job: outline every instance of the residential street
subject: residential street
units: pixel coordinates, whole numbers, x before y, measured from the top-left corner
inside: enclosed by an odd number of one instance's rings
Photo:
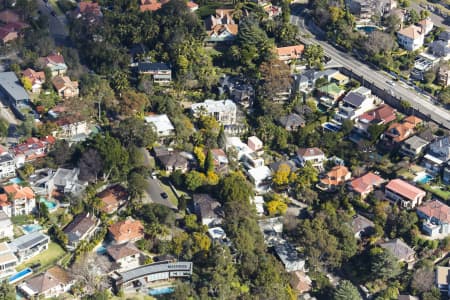
[[[431,101],[420,95],[410,87],[403,86],[399,83],[393,89],[387,82],[392,79],[379,71],[375,71],[365,64],[352,57],[349,53],[345,53],[335,48],[326,42],[314,38],[314,34],[307,29],[303,22],[303,19],[297,15],[291,15],[291,22],[299,27],[300,32],[302,35],[302,41],[306,44],[318,44],[322,46],[326,55],[332,58],[331,64],[344,66],[380,88],[386,90],[392,89],[392,93],[396,96],[410,103],[412,107],[429,116],[437,123],[445,127],[450,129],[450,112],[444,108],[434,105]],[[313,38],[304,38],[305,34],[310,36]]]
[[[39,6],[39,10],[40,10],[42,14],[47,16],[49,20],[49,27],[50,33],[54,40],[57,45],[67,45],[68,41],[69,33],[67,26],[68,21],[65,15],[61,15],[53,16],[51,15],[51,11],[56,11],[48,1],[47,5],[43,0],[38,0],[37,2]]]

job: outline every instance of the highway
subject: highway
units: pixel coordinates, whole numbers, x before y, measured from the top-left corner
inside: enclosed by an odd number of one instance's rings
[[[411,87],[399,81],[394,87],[387,83],[393,79],[379,71],[375,71],[365,64],[359,61],[350,54],[339,50],[335,48],[326,42],[316,39],[314,34],[307,29],[302,18],[296,15],[291,15],[291,22],[299,27],[300,33],[302,36],[301,40],[306,44],[318,44],[322,46],[326,55],[332,59],[330,63],[335,65],[339,65],[353,71],[356,74],[363,77],[367,81],[372,83],[379,88],[385,90],[390,91],[394,96],[410,103],[412,107],[424,114],[429,116],[436,123],[450,130],[450,112],[444,108],[436,105],[422,95],[418,93]]]

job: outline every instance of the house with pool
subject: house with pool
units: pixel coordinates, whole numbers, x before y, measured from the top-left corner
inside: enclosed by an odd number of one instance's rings
[[[19,262],[23,262],[35,256],[48,249],[48,247],[50,240],[49,236],[37,231],[24,235],[13,240],[9,244],[9,246],[14,253],[18,257]]]
[[[15,268],[18,264],[18,259],[14,254],[10,246],[6,242],[2,242],[1,244],[0,242],[0,279],[8,277],[15,273]]]
[[[450,136],[445,136],[433,142],[428,145],[428,150],[426,154],[423,159],[422,164],[427,170],[430,174],[435,175],[440,173],[445,166],[446,162],[450,161]]]

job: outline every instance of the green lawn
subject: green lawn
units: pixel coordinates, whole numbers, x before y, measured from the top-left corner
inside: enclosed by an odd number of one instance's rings
[[[43,270],[50,266],[51,265],[55,264],[66,252],[57,244],[53,242],[50,242],[47,250],[37,255],[24,263],[15,268],[19,271],[28,267],[29,267],[34,264],[38,263],[42,264],[39,270]]]
[[[166,192],[171,203],[178,207],[178,200],[177,198],[170,187],[170,186],[165,184],[165,182],[161,181],[160,180],[161,184],[161,188],[162,188],[164,192]]]
[[[450,201],[450,192],[448,191],[444,191],[438,188],[432,188],[430,185],[426,184],[425,185],[421,185],[421,187],[425,189],[426,191],[430,192],[436,196],[444,200],[449,201]]]

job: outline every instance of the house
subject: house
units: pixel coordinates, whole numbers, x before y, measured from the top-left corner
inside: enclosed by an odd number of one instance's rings
[[[157,0],[140,0],[141,3],[139,7],[141,12],[150,11],[156,11],[160,9],[162,7],[163,3]],[[168,2],[169,1],[164,1],[164,3]]]
[[[30,162],[36,160],[36,159],[45,157],[50,148],[57,140],[52,136],[47,136],[40,139],[33,137],[29,138],[21,144],[16,145],[12,147],[12,151],[16,157],[16,166],[21,167],[26,162]]]
[[[129,242],[134,242],[139,240],[144,237],[144,227],[140,221],[129,218],[128,219],[116,223],[109,226],[108,229],[109,234],[114,244],[121,244]]]
[[[300,271],[296,271],[291,273],[291,275],[290,284],[293,289],[300,294],[306,293],[312,289],[312,281],[308,275],[307,276],[305,272]]]
[[[261,167],[251,168],[247,171],[248,176],[250,180],[253,184],[257,193],[264,193],[268,191],[269,191],[272,174],[272,173],[269,167],[265,166],[259,166]]]
[[[404,141],[400,149],[400,153],[401,153],[412,158],[415,158],[421,154],[425,148],[429,143],[429,142],[423,139],[418,136],[413,136]]]
[[[92,130],[89,123],[85,120],[80,120],[82,119],[67,117],[56,119],[55,123],[58,127],[57,130],[53,131],[52,134],[55,138],[60,139],[64,139],[75,142],[79,141],[83,141],[91,134]]]
[[[21,236],[11,241],[9,244],[10,249],[12,250],[20,262],[23,262],[31,258],[48,249],[48,245],[51,239],[46,235],[38,231],[36,231],[31,233]]]
[[[218,243],[221,245],[230,247],[232,244],[228,237],[226,235],[225,231],[220,227],[212,227],[214,228],[209,228],[207,232],[210,238],[213,243]]]
[[[42,89],[42,85],[46,82],[45,74],[43,71],[37,72],[30,68],[28,68],[22,72],[22,76],[29,79],[32,85],[31,93],[40,93]]]
[[[14,11],[10,9],[6,9],[1,11],[0,12],[0,20],[4,23],[9,24],[7,23],[19,22],[21,19],[19,15]]]
[[[426,192],[400,179],[392,179],[385,187],[385,196],[391,201],[395,203],[399,203],[401,207],[410,208],[410,209],[422,204],[422,201],[426,194]]]
[[[437,82],[442,86],[446,87],[450,85],[450,69],[448,68],[449,67],[445,65],[440,67],[439,67],[437,75]],[[450,50],[449,51],[450,53]]]
[[[15,273],[15,268],[18,264],[19,263],[18,259],[14,254],[8,243],[4,242],[0,242],[0,279],[7,277]]]
[[[417,214],[421,220],[423,220],[422,226],[422,230],[429,236],[434,237],[441,235],[446,235],[450,234],[450,207],[443,203],[437,200],[433,200],[426,202],[417,208]]]
[[[366,198],[371,192],[373,192],[375,187],[380,187],[385,181],[384,179],[377,175],[371,172],[369,172],[364,175],[353,180],[348,185],[350,190],[360,195],[362,199]]]
[[[265,243],[268,247],[272,247],[277,243],[283,240],[281,236],[283,231],[283,221],[282,217],[275,217],[271,218],[263,219],[258,220],[258,225],[260,229],[260,230],[263,234]]]
[[[135,268],[140,265],[141,252],[131,241],[126,243],[118,244],[109,246],[106,248],[106,252],[108,255],[117,266],[116,269],[121,270],[125,270]]]
[[[188,160],[182,155],[178,152],[172,152],[172,153],[158,157],[158,161],[159,161],[163,169],[169,173],[171,173],[177,170],[178,170],[184,173],[184,172],[188,171]]]
[[[298,253],[294,246],[285,240],[284,240],[279,242],[274,245],[274,249],[277,256],[281,261],[284,266],[286,272],[305,271],[305,259],[301,258]]]
[[[442,178],[443,182],[447,184],[450,184],[450,162],[448,162],[446,166],[444,168]]]
[[[276,53],[278,58],[278,60],[282,61],[288,64],[295,60],[297,60],[301,58],[302,53],[303,53],[305,48],[304,45],[300,44],[299,45],[284,47],[280,47],[276,49]]]
[[[397,41],[400,46],[409,51],[413,51],[417,50],[423,46],[424,42],[425,33],[423,27],[421,26],[411,25],[402,29],[397,32]]]
[[[418,23],[422,30],[425,35],[429,34],[432,30],[434,26],[434,24],[429,17],[422,20]]]
[[[99,3],[90,1],[81,1],[83,2],[78,2],[77,8],[75,10],[73,14],[74,17],[78,19],[82,18],[92,23],[102,18],[103,16]]]
[[[2,97],[2,101],[6,104],[8,104],[11,109],[18,118],[23,119],[24,117],[20,109],[27,106],[30,102],[30,98],[28,94],[22,86],[19,80],[14,72],[0,72],[0,96]]]
[[[171,68],[168,64],[160,62],[155,63],[147,62],[139,62],[138,65],[138,73],[141,74],[146,75],[150,75],[153,81],[153,82],[158,83],[162,85],[170,83],[172,80],[172,72]]]
[[[380,244],[380,246],[388,251],[396,257],[399,262],[403,262],[410,263],[414,261],[415,259],[415,251],[411,248],[404,242],[400,239],[396,238],[398,239],[391,240],[387,242]]]
[[[222,207],[220,203],[216,200],[207,194],[194,194],[193,197],[194,210],[199,219],[202,225],[205,225],[209,227],[214,227],[219,225],[222,223],[224,215]]]
[[[0,148],[0,179],[8,178],[13,177],[16,175],[15,160],[14,156],[5,149],[1,147]]]
[[[418,297],[409,295],[399,295],[398,298],[398,300],[421,300]]]
[[[157,114],[152,114],[144,117],[145,122],[151,126],[152,126],[157,135],[159,139],[163,140],[168,137],[176,135],[175,134],[175,128],[166,114],[156,115]]]
[[[439,173],[445,165],[446,162],[450,160],[450,136],[444,136],[430,143],[428,147],[428,150],[422,162],[422,163],[428,171],[434,175]]]
[[[25,297],[29,299],[35,299],[50,298],[59,297],[61,294],[69,292],[69,291],[75,282],[75,280],[70,273],[58,266],[54,266],[42,273],[25,281],[18,286],[19,291],[22,292]]]
[[[375,1],[371,0],[346,0],[345,2],[350,12],[361,19],[370,19],[376,14],[383,16],[388,14],[392,12],[397,6],[397,2],[394,0]]]
[[[425,73],[433,68],[439,64],[440,58],[435,56],[429,53],[423,52],[416,57],[414,62],[414,66],[410,73],[410,75],[411,79],[420,80],[424,80],[425,78]]]
[[[297,150],[297,157],[299,161],[302,166],[309,162],[314,167],[320,170],[324,169],[323,168],[323,163],[326,159],[325,155],[322,150],[316,147],[312,148],[301,148]]]
[[[294,131],[301,127],[304,127],[306,122],[305,121],[301,116],[295,113],[290,113],[290,114],[283,116],[282,116],[278,119],[278,123],[284,128],[288,131]]]
[[[0,39],[4,45],[10,42],[15,40],[21,36],[21,31],[30,26],[27,24],[19,21],[15,21],[13,22],[8,22],[5,24],[0,26]],[[1,20],[3,21],[3,19],[0,19]]]
[[[195,117],[199,117],[202,115],[208,115],[215,118],[220,124],[225,125],[232,125],[236,124],[236,120],[237,106],[233,101],[229,100],[205,100],[204,102],[192,104],[191,109]]]
[[[232,16],[234,11],[233,9],[216,9],[215,14],[208,17],[205,21],[206,28],[208,37],[207,40],[209,42],[228,42],[233,40],[237,37],[239,27],[235,22]]]
[[[337,72],[333,72],[329,78],[329,81],[331,81],[331,83],[335,83],[339,86],[341,86],[345,85],[350,82],[350,81],[349,77],[344,75],[338,71]]]
[[[356,119],[355,127],[356,131],[370,138],[370,134],[368,132],[368,128],[372,125],[382,125],[387,124],[395,120],[396,120],[396,110],[386,104],[383,104],[378,107],[374,109],[364,113]]]
[[[256,149],[261,145],[258,141],[254,140],[255,144],[254,145],[251,141],[250,146],[247,144],[242,142],[240,138],[238,137],[233,136],[231,137],[227,137],[226,140],[226,151],[229,152],[230,150],[234,150],[237,154],[237,159],[239,160],[243,159],[244,155],[249,154],[254,154],[259,153],[251,149],[251,147],[255,148]]]
[[[355,236],[355,238],[360,239],[364,237],[369,236],[375,232],[375,226],[373,222],[365,217],[359,214],[356,214],[352,219],[351,223],[351,227],[353,232]]]
[[[90,239],[93,235],[100,222],[94,215],[88,212],[84,212],[76,216],[75,216],[71,223],[70,223],[64,228],[63,232],[67,235],[68,239],[68,243],[67,248],[72,251],[75,250],[78,245],[82,240],[86,240]]]
[[[129,194],[125,188],[118,184],[112,186],[97,194],[97,197],[102,201],[102,205],[101,210],[107,214],[111,214],[117,211],[121,205],[123,205],[127,202],[129,198]]]
[[[0,206],[3,211],[10,217],[22,215],[27,215],[32,213],[36,208],[36,204],[35,195],[33,191],[30,187],[23,187],[16,184],[11,184],[3,187],[4,192],[0,195]]]
[[[57,76],[62,76],[66,74],[68,68],[65,62],[64,58],[61,54],[57,53],[58,54],[51,54],[46,57],[44,57],[40,58],[40,61],[43,66],[46,67],[50,68],[52,75],[52,77]]]
[[[78,96],[79,94],[78,82],[76,81],[71,81],[69,77],[67,76],[56,76],[52,79],[52,83],[59,96],[66,99],[69,98]]]
[[[215,165],[215,170],[218,172],[226,172],[228,169],[228,162],[229,164],[228,158],[226,154],[223,149],[217,148],[216,149],[212,149],[210,150],[213,157],[214,167]]]
[[[254,136],[249,136],[247,140],[247,144],[250,149],[255,152],[258,152],[263,149],[263,143],[258,137]]]
[[[387,147],[394,147],[408,138],[414,134],[416,126],[422,122],[422,120],[413,116],[405,118],[401,123],[397,122],[390,125],[382,137],[383,141]]]
[[[256,168],[263,167],[265,164],[264,159],[261,157],[256,154],[258,153],[252,152],[250,153],[246,153],[243,155],[242,156],[240,160],[246,169]]]
[[[340,99],[342,95],[346,94],[345,93],[345,90],[340,88],[336,83],[333,82],[331,83],[323,86],[317,89],[318,93],[321,97],[321,102],[326,102],[323,104],[327,104],[330,106],[334,105],[336,101]],[[322,99],[324,97],[326,98]]]
[[[79,195],[82,191],[84,191],[88,184],[87,182],[79,179],[80,169],[78,168],[69,169],[63,168],[58,168],[48,181],[46,185],[46,189],[49,196],[51,196],[56,192],[60,193],[65,194]]]
[[[10,218],[4,211],[0,210],[0,239],[9,238],[13,238],[14,234],[13,229],[13,225]]]
[[[325,176],[326,177],[321,178],[319,183],[317,187],[322,190],[327,190],[334,191],[338,186],[343,184],[351,178],[351,173],[346,166],[338,165],[338,166],[334,166]]]
[[[125,271],[117,271],[111,274],[113,289],[116,293],[120,290],[126,291],[136,291],[136,282],[140,282],[140,286],[145,288],[150,284],[154,282],[161,281],[167,282],[168,280],[172,279],[188,277],[192,275],[192,270],[193,266],[192,262],[179,261],[181,262],[173,261],[163,261],[149,264]]]
[[[358,117],[364,113],[373,109],[377,107],[377,99],[372,94],[370,90],[364,87],[360,87],[350,92],[343,98],[342,102],[339,106],[338,112],[333,116],[334,120],[340,123],[346,120],[354,120]]]
[[[437,266],[436,271],[435,283],[437,288],[439,289],[441,293],[445,293],[448,296],[450,296],[450,290],[449,285],[450,287],[450,267],[441,266]]]

